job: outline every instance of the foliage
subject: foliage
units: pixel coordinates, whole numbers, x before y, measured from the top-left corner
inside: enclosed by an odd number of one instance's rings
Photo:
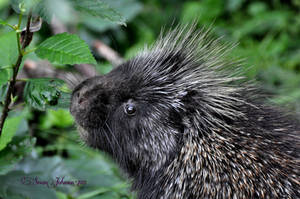
[[[64,83],[62,80],[49,78],[32,78],[27,81],[24,90],[24,98],[26,103],[31,106],[35,108],[41,110],[45,110],[47,106],[48,107],[52,106],[56,106],[63,100],[61,96],[65,95],[69,95],[62,90]],[[68,104],[64,105],[66,106],[60,107],[63,108],[68,108]]]
[[[23,115],[18,115],[20,116],[11,117],[7,119],[5,123],[3,128],[3,132],[1,136],[0,145],[0,151],[6,147],[8,143],[10,143],[13,137],[16,132],[20,122],[21,122],[22,116]]]
[[[76,35],[66,33],[62,33],[51,37],[46,40],[40,44],[35,52],[40,58],[48,59],[51,63],[66,64],[72,64],[87,63],[96,64],[96,61],[92,55],[89,51],[87,44]]]
[[[1,182],[0,189],[0,198],[104,198],[114,194],[118,198],[131,196],[128,191],[129,186],[111,161],[97,152],[90,150],[86,150],[76,142],[77,137],[66,139],[55,134],[54,142],[49,141],[55,128],[59,128],[54,133],[61,132],[63,128],[67,128],[75,134],[72,130],[73,119],[67,111],[70,101],[70,94],[63,81],[55,78],[42,78],[16,79],[18,73],[23,61],[33,52],[41,59],[48,59],[51,63],[62,65],[88,63],[93,64],[97,63],[85,41],[75,34],[62,33],[52,36],[48,36],[27,49],[27,45],[31,42],[29,34],[31,22],[25,20],[24,14],[29,16],[27,20],[31,20],[31,15],[39,15],[44,20],[50,22],[53,15],[64,22],[68,22],[56,9],[65,9],[69,11],[73,10],[76,14],[84,16],[107,20],[113,23],[125,25],[125,18],[103,1],[65,1],[13,0],[7,6],[12,8],[19,15],[16,26],[9,22],[9,18],[15,15],[7,13],[7,20],[1,20],[0,24],[11,29],[8,31],[4,28],[0,38],[2,44],[0,48],[1,55],[0,68],[1,72],[0,79],[1,92],[2,114],[9,112],[8,118],[3,118],[4,124],[0,139],[0,178]],[[4,107],[17,107],[17,96],[13,96],[14,92],[15,81],[25,82],[23,93],[23,111],[10,112],[10,108]],[[40,125],[35,128],[30,128],[29,123],[38,121]],[[33,116],[39,111],[48,111],[39,118]],[[48,157],[44,155],[50,151],[58,151]],[[33,27],[35,32],[40,28]],[[39,136],[39,132],[47,133]],[[46,146],[42,145],[45,140]],[[76,151],[73,155],[72,149]],[[90,160],[90,164],[85,163]]]
[[[247,0],[203,0],[199,1],[161,0],[17,0],[0,0],[0,100],[2,109],[19,55],[24,55],[20,64],[21,69],[24,61],[29,58],[37,61],[47,59],[56,67],[73,71],[72,64],[91,63],[102,74],[109,72],[113,67],[95,52],[92,46],[94,40],[99,39],[117,51],[125,58],[133,57],[145,44],[151,44],[158,37],[161,27],[168,29],[179,23],[190,23],[196,19],[199,27],[211,28],[215,37],[222,37],[223,42],[239,43],[229,57],[245,59],[241,73],[251,80],[258,80],[262,90],[268,95],[267,102],[279,105],[291,105],[285,109],[300,113],[300,4],[298,0],[251,1]],[[86,147],[80,142],[74,127],[74,122],[68,110],[70,95],[63,81],[55,78],[16,79],[25,84],[22,95],[17,96],[15,91],[10,97],[11,101],[9,112],[0,139],[0,198],[83,198],[132,198],[136,197],[129,190],[130,185],[118,168],[105,154]],[[41,16],[44,22],[40,30],[34,33],[33,40],[30,45],[22,50],[20,40],[21,34],[26,26],[26,17],[31,14]],[[51,36],[50,32],[52,15],[72,31],[72,34],[64,33]],[[64,176],[65,181],[81,184],[75,185],[59,184]],[[38,184],[39,180],[49,184]]]

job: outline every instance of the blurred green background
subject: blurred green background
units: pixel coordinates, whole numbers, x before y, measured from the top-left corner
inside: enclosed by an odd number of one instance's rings
[[[251,80],[257,80],[264,93],[268,94],[267,103],[275,103],[279,106],[284,106],[287,110],[300,114],[300,0],[267,0],[263,1],[249,0],[206,0],[196,1],[164,0],[103,0],[126,19],[126,26],[111,22],[107,20],[101,20],[85,15],[78,15],[70,10],[69,0],[53,0],[49,6],[68,29],[77,34],[90,45],[96,39],[100,40],[115,50],[123,57],[127,59],[134,56],[144,45],[153,43],[158,36],[162,27],[169,29],[175,24],[182,23],[189,23],[197,19],[199,27],[203,26],[212,27],[212,32],[215,37],[222,37],[222,42],[238,43],[237,47],[231,52],[230,56],[244,59],[242,70],[245,76]],[[64,199],[68,198],[91,199],[118,198],[135,198],[134,194],[129,193],[130,183],[110,158],[100,152],[85,147],[79,140],[74,122],[67,109],[51,110],[44,112],[27,108],[21,114],[17,133],[10,145],[4,150],[0,151],[0,198],[50,198]],[[12,24],[16,24],[18,16],[9,4],[9,0],[0,0],[0,18],[6,20]],[[83,184],[79,186],[65,185],[27,185],[23,181],[29,178],[56,183],[57,177],[66,181],[82,180]],[[33,46],[51,35],[51,27],[45,22],[39,32],[35,33]],[[93,51],[98,63],[96,67],[98,72],[102,74],[111,71],[112,65]],[[7,32],[7,27],[0,27],[0,34]],[[68,70],[72,70],[72,66],[55,66]],[[33,55],[30,59],[37,60]]]

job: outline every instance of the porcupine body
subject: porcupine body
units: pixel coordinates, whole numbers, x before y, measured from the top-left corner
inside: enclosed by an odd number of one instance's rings
[[[262,104],[255,99],[255,90],[243,83],[239,83],[240,79],[228,74],[222,69],[239,67],[237,62],[228,61],[224,57],[231,47],[218,44],[218,40],[212,40],[206,31],[196,30],[193,26],[177,27],[177,28],[159,39],[155,44],[147,48],[136,57],[119,66],[106,75],[93,77],[82,82],[74,89],[70,109],[78,125],[82,139],[89,145],[109,153],[133,181],[133,189],[137,191],[140,199],[238,199],[260,198],[267,199],[300,199],[300,139],[300,128],[298,123],[273,108]]]

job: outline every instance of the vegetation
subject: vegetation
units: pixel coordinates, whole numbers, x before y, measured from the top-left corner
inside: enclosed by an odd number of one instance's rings
[[[153,43],[158,36],[162,27],[169,29],[180,23],[189,23],[196,20],[199,26],[211,27],[215,37],[222,37],[222,42],[239,43],[230,56],[243,59],[242,73],[251,80],[257,79],[263,92],[267,94],[266,103],[274,103],[296,114],[300,113],[300,0],[276,0],[261,1],[237,0],[204,0],[200,1],[160,0],[13,0],[0,0],[0,133],[0,198],[50,198],[68,199],[73,198],[87,199],[122,198],[135,198],[134,193],[129,192],[130,183],[111,159],[101,152],[85,147],[79,140],[74,122],[69,112],[70,92],[62,76],[52,74],[73,74],[82,72],[82,69],[93,68],[100,74],[108,73],[122,58],[112,59],[99,51],[99,44],[109,47],[126,59],[134,56],[144,45]],[[42,69],[50,66],[53,73],[42,75],[34,73],[35,66]]]

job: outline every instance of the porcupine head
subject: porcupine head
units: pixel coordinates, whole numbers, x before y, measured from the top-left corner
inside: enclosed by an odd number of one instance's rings
[[[233,77],[233,72],[224,72],[224,68],[236,69],[240,64],[225,58],[232,46],[220,44],[219,40],[213,40],[206,31],[198,30],[193,26],[178,26],[172,31],[161,35],[156,43],[146,48],[134,58],[120,65],[106,75],[93,77],[80,83],[73,91],[70,110],[76,121],[82,139],[90,146],[108,152],[133,181],[133,189],[137,190],[139,198],[275,198],[299,198],[299,131],[290,123],[274,111],[250,100],[252,91],[247,85],[235,83],[241,78]]]

